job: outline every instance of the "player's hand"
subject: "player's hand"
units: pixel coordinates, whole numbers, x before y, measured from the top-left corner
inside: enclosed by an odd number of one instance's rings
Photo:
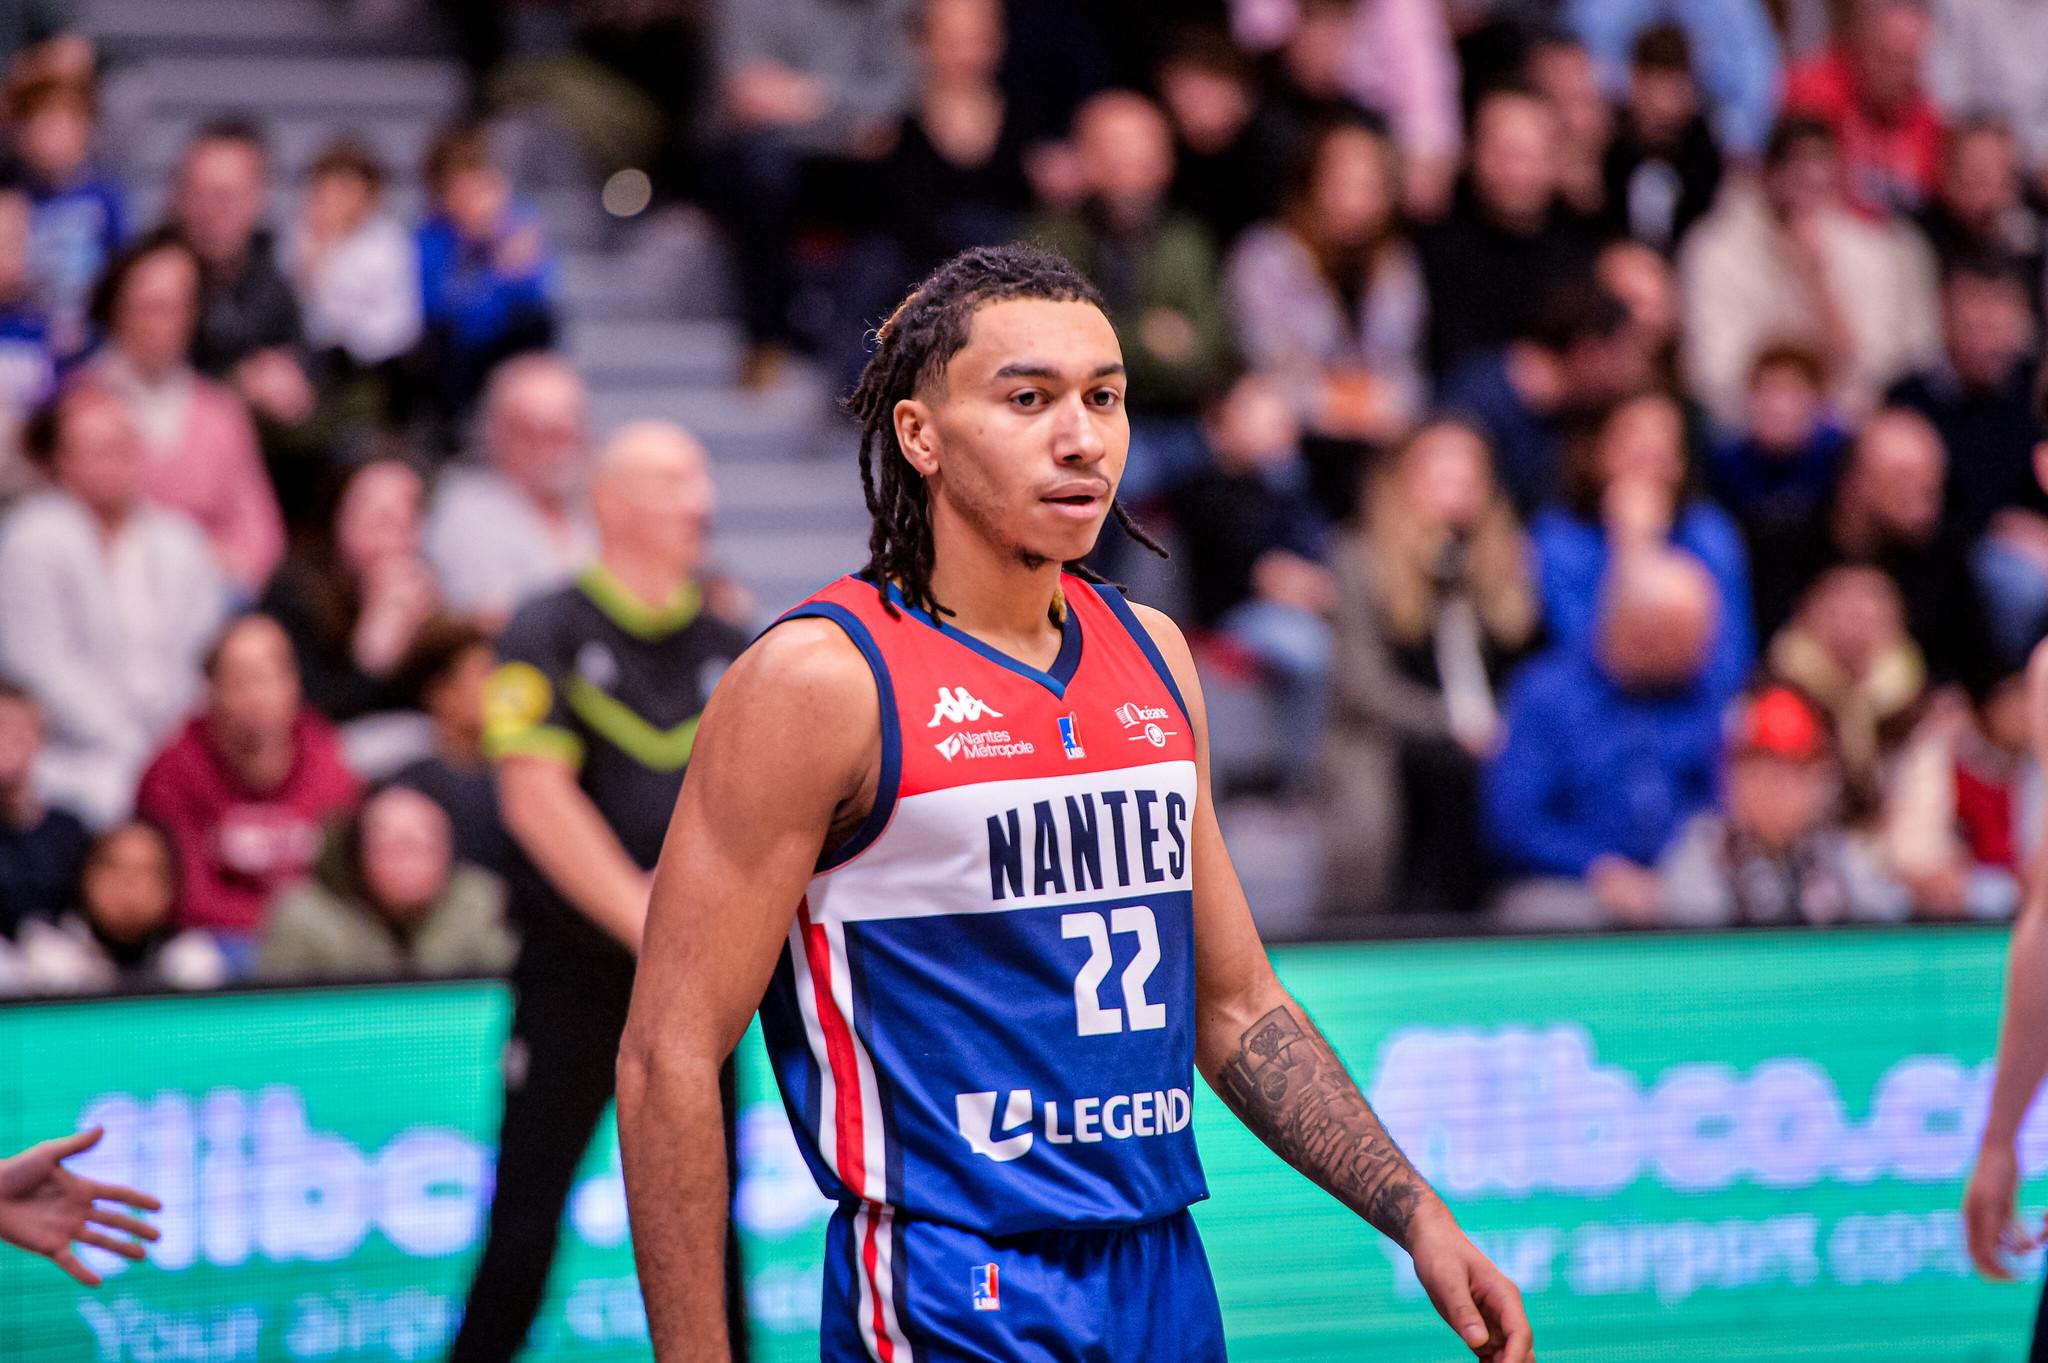
[[[156,1241],[160,1233],[150,1224],[100,1204],[122,1204],[138,1210],[161,1211],[157,1198],[136,1190],[86,1179],[64,1168],[62,1161],[92,1148],[103,1134],[98,1127],[63,1138],[44,1142],[0,1162],[0,1240],[48,1258],[86,1287],[98,1287],[102,1279],[78,1259],[72,1242],[89,1245],[138,1261],[144,1257],[143,1241]]]
[[[2019,1180],[2016,1154],[2012,1144],[1992,1142],[1982,1147],[1966,1188],[1963,1211],[1968,1252],[1981,1274],[1995,1281],[2013,1281],[2014,1275],[2005,1256],[2027,1253],[2040,1242],[2025,1233],[2016,1216],[2016,1200]]]
[[[1471,1242],[1440,1203],[1435,1209],[1419,1209],[1408,1246],[1418,1278],[1437,1311],[1479,1359],[1491,1363],[1534,1363],[1533,1337],[1518,1288]]]

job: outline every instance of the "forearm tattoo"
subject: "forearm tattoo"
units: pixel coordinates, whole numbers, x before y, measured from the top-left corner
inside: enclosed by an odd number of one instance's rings
[[[1393,1239],[1402,1240],[1426,1184],[1388,1134],[1325,1038],[1284,1006],[1271,1011],[1245,1031],[1237,1051],[1220,1067],[1220,1094],[1247,1127],[1282,1158]]]

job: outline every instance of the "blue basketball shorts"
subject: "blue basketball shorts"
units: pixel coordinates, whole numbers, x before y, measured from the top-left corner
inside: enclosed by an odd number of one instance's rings
[[[1106,1230],[1055,1230],[991,1239],[946,1224],[901,1218],[891,1209],[850,1203],[834,1213],[827,1236],[821,1333],[821,1363],[1222,1363],[1226,1356],[1219,1308],[1204,1250],[1187,1210],[1141,1226]]]

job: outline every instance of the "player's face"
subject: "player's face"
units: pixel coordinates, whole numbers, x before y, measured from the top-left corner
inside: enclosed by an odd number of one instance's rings
[[[931,401],[913,400],[900,406],[897,426],[906,451],[938,499],[974,529],[1027,565],[1074,561],[1092,550],[1125,463],[1130,440],[1122,356],[1115,332],[1101,311],[1089,303],[1013,300],[986,305],[973,316],[967,345],[953,358]]]

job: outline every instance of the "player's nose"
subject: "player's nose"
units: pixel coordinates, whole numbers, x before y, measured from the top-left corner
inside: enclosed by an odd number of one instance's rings
[[[1071,395],[1060,404],[1053,432],[1055,458],[1065,464],[1082,464],[1098,462],[1105,455],[1107,446],[1102,430],[1080,395]]]

